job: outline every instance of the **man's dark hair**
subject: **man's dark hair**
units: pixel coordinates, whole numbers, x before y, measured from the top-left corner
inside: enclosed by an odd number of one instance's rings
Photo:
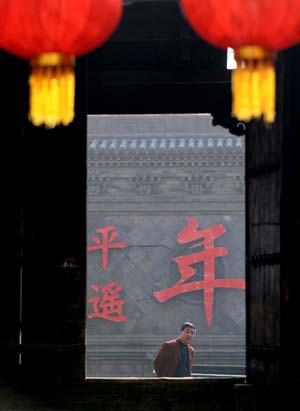
[[[181,327],[181,331],[182,331],[186,328],[189,327],[194,329],[195,331],[196,329],[196,328],[194,324],[190,322],[187,321],[183,323]]]

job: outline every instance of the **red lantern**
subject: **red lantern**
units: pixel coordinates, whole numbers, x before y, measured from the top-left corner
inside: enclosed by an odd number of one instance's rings
[[[273,122],[275,115],[275,74],[273,64],[276,51],[296,44],[300,37],[300,0],[295,0],[180,0],[183,13],[190,24],[197,34],[216,47],[225,48],[230,47],[234,49],[237,62],[237,68],[233,73],[232,83],[233,105],[232,113],[239,119],[245,121],[262,116],[266,122]]]
[[[116,28],[121,18],[122,12],[122,0],[0,0],[1,19],[0,45],[3,49],[22,58],[30,59],[32,68],[29,81],[30,85],[30,105],[29,118],[36,125],[44,124],[49,128],[61,123],[65,125],[69,124],[74,118],[74,89],[75,81],[73,67],[76,57],[87,53],[104,43]]]

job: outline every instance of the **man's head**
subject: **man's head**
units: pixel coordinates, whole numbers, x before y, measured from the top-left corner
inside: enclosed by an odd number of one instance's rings
[[[196,333],[196,328],[194,324],[190,322],[185,322],[181,327],[181,331],[179,337],[180,341],[185,344],[190,344],[192,341]]]

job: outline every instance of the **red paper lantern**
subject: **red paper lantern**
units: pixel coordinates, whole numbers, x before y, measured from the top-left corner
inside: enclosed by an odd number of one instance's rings
[[[275,51],[289,47],[299,42],[300,34],[300,0],[295,0],[180,0],[181,7],[184,15],[196,33],[208,42],[217,47],[224,48],[230,47],[234,49],[237,62],[237,68],[233,73],[232,83],[233,103],[232,113],[239,119],[245,121],[262,116],[266,122],[273,122],[275,115],[275,75],[273,65]]]
[[[88,53],[102,44],[108,39],[119,23],[122,13],[122,0],[0,0],[1,18],[0,47],[9,52],[25,59],[30,59],[32,68],[30,78],[30,107],[29,118],[36,125],[44,124],[49,128],[61,123],[67,126],[74,118],[74,87],[75,81],[73,69],[75,57]]]

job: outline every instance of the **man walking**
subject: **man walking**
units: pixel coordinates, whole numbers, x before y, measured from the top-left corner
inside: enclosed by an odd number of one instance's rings
[[[190,377],[191,375],[192,364],[196,350],[189,344],[191,344],[196,333],[196,329],[193,323],[189,322],[185,322],[182,326],[179,336],[177,339],[166,341],[161,347],[157,354],[153,364],[156,376],[159,377]]]

